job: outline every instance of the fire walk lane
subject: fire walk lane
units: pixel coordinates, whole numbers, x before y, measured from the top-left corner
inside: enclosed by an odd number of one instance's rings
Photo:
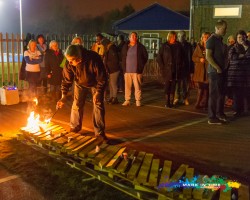
[[[181,106],[171,109],[164,108],[164,98],[161,90],[154,85],[145,86],[144,93],[143,106],[138,108],[134,104],[125,107],[120,104],[116,105],[106,105],[106,128],[107,136],[113,140],[118,144],[125,145],[129,149],[151,153],[158,158],[162,160],[171,160],[176,168],[182,164],[186,164],[195,168],[196,173],[212,175],[219,174],[225,177],[232,178],[238,181],[246,184],[250,184],[250,161],[249,157],[250,153],[249,142],[250,144],[249,123],[250,116],[241,118],[226,125],[216,126],[207,124],[207,111],[198,111],[194,109],[196,91],[190,97],[190,106]],[[26,124],[27,115],[25,113],[25,106],[21,104],[10,106],[0,106],[0,131],[5,137],[5,132],[2,131],[3,126],[5,131],[11,130],[15,137],[14,130],[18,131],[18,129]],[[68,125],[70,114],[71,102],[69,101],[64,109],[59,110],[53,120],[67,130],[70,129]],[[83,123],[84,127],[81,133],[85,133],[93,130],[92,117],[92,103],[86,101]],[[118,98],[121,103],[124,98],[124,94],[118,94]],[[56,108],[53,104],[52,110]],[[92,131],[91,136],[94,136]]]

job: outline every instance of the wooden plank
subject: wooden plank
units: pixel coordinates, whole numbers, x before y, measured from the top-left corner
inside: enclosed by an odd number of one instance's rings
[[[112,149],[108,151],[108,152],[105,157],[102,158],[98,164],[101,169],[103,169],[106,165],[116,154],[121,148],[122,147],[116,146],[112,146]]]
[[[192,194],[193,198],[196,199],[201,199],[203,198],[203,194],[205,190],[204,188],[194,188]],[[208,176],[206,175],[199,175],[197,180],[196,183],[198,184],[202,184],[205,182],[203,181],[205,176]]]
[[[70,138],[74,139],[75,138],[79,136],[80,136],[80,134],[76,134],[76,133],[71,132],[53,141],[53,145],[59,147],[66,143],[68,143]]]
[[[109,146],[108,144],[103,144],[98,148],[100,149],[98,153],[98,151],[95,150],[97,149],[94,149],[88,153],[88,157],[91,158],[93,158],[97,155],[103,151],[105,151],[103,150]]]
[[[145,157],[144,157],[142,165],[139,170],[138,175],[135,181],[140,184],[146,183],[147,181],[150,169],[153,158],[153,154],[146,153]]]
[[[65,132],[63,133],[66,134],[66,130],[61,127],[55,131],[54,130],[52,131],[51,132],[49,136],[51,137],[47,137],[47,136],[44,138],[39,139],[42,141],[49,141],[53,139],[62,135],[61,133]]]
[[[192,179],[193,179],[194,173],[194,168],[187,168],[186,171],[185,179],[189,181],[190,183]],[[186,198],[190,199],[192,196],[192,188],[184,188],[183,191],[183,196]]]
[[[73,139],[69,142],[64,145],[63,145],[62,149],[66,149],[71,146],[78,142],[82,139],[86,137],[81,135]]]
[[[70,140],[68,140],[68,142],[62,145],[61,150],[63,152],[67,152],[67,149],[71,147],[72,146],[73,147],[78,146],[80,145],[77,145],[79,141],[84,139],[85,137],[86,136],[81,136],[81,135],[77,137]],[[81,142],[80,144],[82,144]]]
[[[139,153],[132,164],[131,168],[130,169],[127,174],[127,178],[131,180],[134,180],[135,176],[136,177],[142,163],[145,155],[147,153],[143,152],[139,152]]]
[[[241,184],[238,190],[238,200],[249,200],[250,198],[249,194],[250,190],[249,192],[249,186],[243,185]]]
[[[127,154],[127,158],[122,157],[124,158],[123,159],[120,164],[116,167],[115,172],[118,173],[125,174],[125,172],[131,160],[132,161],[134,158],[134,156],[136,152],[136,150],[130,150]]]
[[[65,130],[63,129],[57,132],[54,132],[52,136],[50,138],[46,138],[45,143],[49,144],[50,146],[53,141],[54,140],[55,140],[67,134],[68,132]],[[63,132],[60,132],[61,131]]]
[[[44,137],[49,138],[47,136],[50,135],[49,139],[50,138],[53,138],[54,134],[54,133],[63,132],[64,129],[63,128],[59,126],[59,127],[56,128],[46,132],[44,133],[48,133],[50,134],[46,134],[46,136]],[[41,136],[43,135],[40,135],[38,136],[39,140],[44,140]]]
[[[48,131],[55,130],[58,128],[60,128],[60,126],[58,125],[52,125],[54,126],[50,126],[45,129],[42,133],[42,134],[39,132],[38,132],[34,134],[33,135],[34,138],[36,139],[44,137],[50,134],[50,132]]]
[[[112,159],[113,160],[109,160],[111,161],[106,165],[106,168],[110,169],[114,169],[119,161],[122,159],[122,155],[126,148],[127,147],[124,147],[120,149]]]
[[[93,151],[91,150],[96,150],[96,146],[98,146],[104,141],[99,140],[95,140],[93,143],[83,149],[79,152],[78,156],[82,158],[86,158],[89,152]]]
[[[231,190],[229,190],[225,192],[224,191],[220,191],[220,195],[219,200],[231,200]]]
[[[91,144],[96,140],[98,139],[96,138],[91,138],[91,136],[89,140],[84,142],[85,143],[81,145],[76,148],[71,150],[72,149],[68,150],[67,148],[67,152],[73,154],[79,153],[82,149],[86,148],[87,146]],[[87,135],[86,137],[88,137]]]
[[[183,176],[186,171],[186,170],[188,167],[188,165],[182,164],[180,164],[182,165],[178,168],[170,179],[170,182],[176,182]]]
[[[99,153],[95,158],[93,162],[94,164],[98,165],[98,164],[101,160],[103,158],[109,153],[110,153],[110,150],[111,152],[114,146],[108,145],[107,148],[106,148],[99,152]]]
[[[165,187],[165,183],[169,182],[171,169],[172,163],[172,161],[165,160],[164,163],[162,171],[160,180],[159,185],[158,187],[161,192],[164,192],[168,189]]]
[[[53,126],[48,126],[44,129],[44,133],[45,132],[56,129],[57,128],[62,126],[56,125],[51,125]]]
[[[157,182],[159,174],[158,172],[159,172],[160,159],[153,159],[151,168],[149,176],[149,180],[148,181],[145,185],[153,187],[156,187],[157,186]]]

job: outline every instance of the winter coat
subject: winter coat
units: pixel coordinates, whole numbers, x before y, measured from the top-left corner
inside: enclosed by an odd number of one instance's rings
[[[148,54],[146,49],[144,45],[143,45],[139,42],[137,42],[137,72],[135,73],[142,74],[146,63],[147,63],[148,58]],[[124,74],[126,71],[126,64],[127,52],[129,48],[129,42],[128,42],[124,44],[122,50],[122,67]]]
[[[206,58],[204,63],[201,63],[200,60],[201,58],[205,58],[205,47],[204,47],[199,44],[196,47],[192,56],[192,59],[195,65],[194,68],[193,81],[195,82],[208,83],[208,76],[207,72],[208,64],[208,60],[207,62]]]
[[[184,78],[189,76],[194,73],[194,64],[192,60],[193,48],[191,44],[189,42],[185,41],[180,44],[182,45],[184,52]]]
[[[54,51],[50,49],[46,51],[45,58],[45,66],[47,70],[47,74],[51,74],[51,78],[48,79],[50,84],[53,85],[61,85],[62,77],[62,68],[60,66],[61,62],[62,62],[64,57],[61,50],[60,49],[58,55],[55,54],[55,51]]]
[[[115,44],[111,44],[111,43],[107,46],[107,50],[105,54],[104,63],[107,70],[109,74],[113,74],[112,73],[120,71],[119,60],[117,48]]]
[[[184,72],[184,68],[183,70],[184,64],[184,54],[183,49],[180,43],[178,42],[174,43],[176,44],[171,45],[167,42],[166,42],[162,44],[162,45],[157,56],[157,61],[161,71],[163,80],[164,82],[172,80],[177,80],[183,78]]]
[[[241,44],[237,43],[233,44],[235,45],[229,49],[228,57],[229,61],[228,75],[227,80],[227,86],[230,87],[242,87],[240,88],[246,87],[250,87],[250,42],[247,42],[249,47],[246,51],[243,46]],[[239,57],[240,54],[244,54],[244,57],[240,58]]]
[[[94,87],[96,88],[97,92],[102,93],[105,89],[107,82],[107,78],[105,68],[103,62],[101,58],[96,52],[82,48],[82,62],[81,62],[76,66],[74,66],[70,65],[67,61],[67,63],[63,69],[63,76],[62,85],[61,90],[62,88],[62,92],[65,96],[67,94],[74,81],[79,85],[89,88]]]

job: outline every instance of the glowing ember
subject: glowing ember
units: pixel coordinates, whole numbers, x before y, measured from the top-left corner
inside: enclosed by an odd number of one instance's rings
[[[43,120],[46,122],[44,123],[48,123],[46,124],[50,123],[51,119],[51,118]]]

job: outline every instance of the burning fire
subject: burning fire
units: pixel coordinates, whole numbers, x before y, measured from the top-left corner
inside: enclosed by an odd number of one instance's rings
[[[44,123],[48,123],[46,124],[50,123],[51,119],[51,118],[43,120],[46,122]]]
[[[29,115],[27,122],[28,120],[28,122],[26,127],[30,129],[34,129],[35,131],[39,131],[39,126],[41,122],[40,121],[40,116],[39,114],[35,115],[35,113],[33,110],[30,114],[30,117]]]
[[[47,124],[49,124],[51,120],[51,118],[47,119],[44,120],[44,122],[40,121],[40,115],[35,113],[35,111],[32,111],[29,116],[27,120],[27,124],[25,128],[24,126],[24,129],[32,130],[33,133],[43,130],[47,127]],[[35,97],[32,101],[34,102],[37,107],[38,104],[38,99],[36,98]]]
[[[39,99],[35,98],[33,100],[35,103],[35,105],[38,105],[38,100]]]

